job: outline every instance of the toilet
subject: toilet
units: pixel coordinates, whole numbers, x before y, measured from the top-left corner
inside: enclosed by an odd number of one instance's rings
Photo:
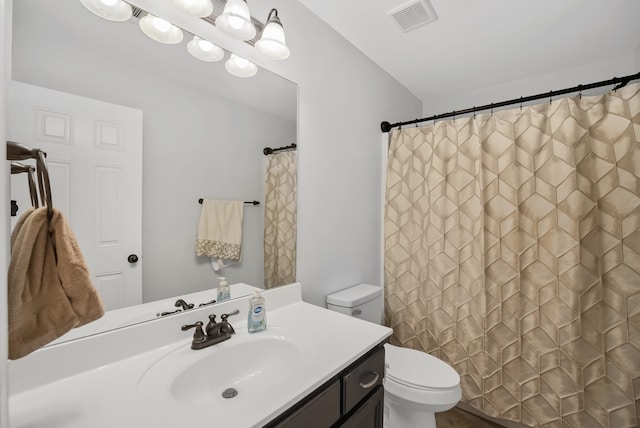
[[[435,413],[449,410],[457,404],[461,397],[460,377],[454,369],[443,361],[424,352],[385,344],[384,411],[384,428],[436,428]],[[332,310],[382,325],[383,318],[382,291],[380,287],[367,284],[360,284],[327,296],[327,308]]]

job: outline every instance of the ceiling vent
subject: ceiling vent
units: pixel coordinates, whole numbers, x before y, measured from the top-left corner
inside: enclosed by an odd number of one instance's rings
[[[426,0],[414,1],[416,0],[404,4],[386,13],[391,16],[404,32],[407,32],[415,29],[425,24],[435,21],[438,17],[432,5]]]

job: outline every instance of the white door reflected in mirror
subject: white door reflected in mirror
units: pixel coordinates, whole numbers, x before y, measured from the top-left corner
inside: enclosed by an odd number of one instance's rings
[[[93,282],[99,292],[106,310],[112,310],[142,303],[142,261],[131,263],[130,256],[141,252],[142,195],[142,111],[18,82],[11,82],[11,139],[45,151],[51,180],[53,206],[61,210],[71,225],[91,272]],[[18,216],[12,218],[12,226],[30,204],[27,182],[22,174],[11,179],[11,197],[18,202],[19,209]]]

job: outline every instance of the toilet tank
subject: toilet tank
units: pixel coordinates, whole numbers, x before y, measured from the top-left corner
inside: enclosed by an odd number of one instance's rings
[[[378,324],[382,324],[382,316],[383,312],[382,301],[382,291],[380,287],[368,284],[359,284],[327,296],[327,308],[351,316]]]

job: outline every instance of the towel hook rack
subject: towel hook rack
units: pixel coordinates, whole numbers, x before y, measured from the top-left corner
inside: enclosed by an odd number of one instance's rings
[[[36,169],[38,182],[38,186],[40,191],[40,199],[44,204],[46,200],[47,214],[47,219],[50,220],[53,216],[53,210],[51,188],[47,165],[46,162],[46,153],[40,149],[33,149],[19,143],[11,141],[7,141],[6,145],[7,149],[7,160],[18,161],[30,159],[34,159],[36,162]]]
[[[31,165],[25,165],[19,162],[11,162],[11,174],[27,173],[28,183],[31,201],[33,208],[39,208],[39,204],[37,192],[36,185],[34,177],[35,168]]]

